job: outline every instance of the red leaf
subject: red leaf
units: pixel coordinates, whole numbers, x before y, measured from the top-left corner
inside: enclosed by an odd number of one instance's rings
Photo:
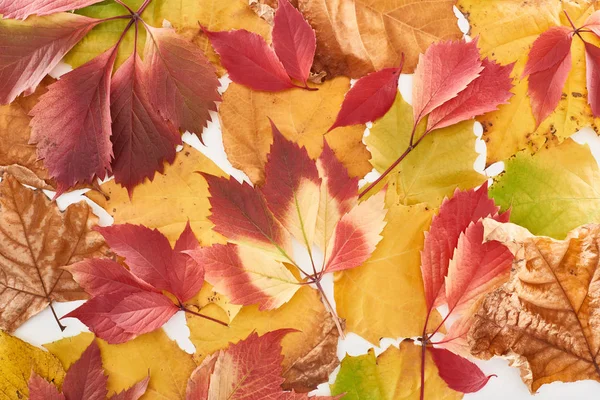
[[[69,368],[63,384],[63,392],[68,399],[105,400],[108,392],[106,388],[107,378],[104,374],[102,366],[102,362],[99,348],[94,340],[83,353],[79,359]]]
[[[147,76],[150,101],[165,119],[170,120],[178,129],[195,133],[200,136],[210,117],[209,111],[217,111],[215,102],[222,100],[217,90],[219,84],[215,70],[199,47],[183,39],[171,29],[153,28],[145,25],[149,35],[146,41],[144,60]]]
[[[41,96],[39,102],[31,111],[31,143],[37,143],[39,157],[44,159],[44,164],[52,177],[57,180],[57,196],[79,182],[91,183],[94,177],[104,178],[110,170],[112,147],[110,142],[111,124],[109,94],[112,70],[117,52],[114,47],[84,65],[66,74],[58,81],[48,87],[48,92]]]
[[[263,195],[245,182],[241,183],[232,178],[221,178],[210,175],[204,174],[209,186],[211,209],[212,214],[209,219],[215,224],[214,230],[228,238],[232,243],[244,243],[263,248],[277,256],[282,257],[279,248],[291,253],[291,241],[281,224],[275,219],[269,210]]]
[[[181,252],[189,250],[193,250],[200,247],[200,245],[191,227],[189,219],[186,226],[178,239],[175,244],[174,249],[177,252]]]
[[[594,116],[600,116],[600,49],[592,44],[585,41],[586,61],[586,77],[588,93],[588,100]]]
[[[360,124],[364,124],[370,121],[374,121],[384,115],[390,108],[394,102],[398,91],[398,81],[402,68],[402,63],[399,68],[389,68],[368,74],[357,81],[348,92],[345,97],[340,110],[334,123],[329,129],[328,132],[338,127]],[[401,59],[403,64],[404,58]]]
[[[583,27],[588,29],[598,36],[600,36],[600,11],[594,11],[588,18],[585,23]]]
[[[120,302],[116,306],[110,313],[110,319],[114,322],[116,326],[127,332],[135,333],[138,335],[156,330],[166,323],[179,309],[170,299],[161,294],[149,292],[138,292],[130,295],[125,298]]]
[[[173,258],[172,267],[168,270],[171,290],[183,303],[191,299],[199,292],[203,285],[205,272],[203,266],[199,264],[188,255],[183,252],[193,250],[200,247],[198,240],[194,234],[188,221],[184,230],[176,242],[173,254]]]
[[[428,347],[428,350],[432,356],[437,367],[440,376],[448,385],[452,389],[464,393],[473,393],[478,391],[485,386],[491,377],[496,375],[486,376],[477,365],[470,361],[447,350],[438,348]]]
[[[551,114],[558,104],[561,98],[563,88],[571,68],[571,54],[570,49],[573,33],[568,27],[553,27],[538,37],[533,44],[523,75],[529,75],[528,93],[537,126]]]
[[[447,274],[450,260],[458,243],[459,237],[471,223],[488,216],[495,215],[499,209],[489,197],[486,183],[476,190],[461,191],[457,189],[451,199],[446,199],[442,204],[438,215],[433,220],[429,231],[426,235],[424,247],[421,253],[422,272],[427,308],[431,309],[436,304],[436,300],[443,295],[444,281]]]
[[[315,161],[310,158],[306,149],[286,139],[271,120],[273,136],[273,143],[267,158],[265,169],[265,183],[261,189],[269,209],[278,221],[301,243],[307,246],[312,245],[318,212],[321,180],[319,176]]]
[[[316,48],[316,39],[315,32],[305,20],[303,16],[297,9],[292,6],[288,0],[283,0],[278,2],[278,7],[274,19],[274,25],[272,33],[274,50],[277,56],[283,65],[289,76],[305,84],[309,76]]]
[[[65,396],[61,393],[58,390],[55,386],[48,382],[43,378],[39,376],[36,372],[32,371],[31,375],[28,382],[29,394],[29,400],[65,400]]]
[[[477,39],[470,42],[460,41],[445,41],[432,44],[425,53],[419,56],[419,61],[414,73],[413,84],[413,110],[415,125],[428,114],[438,107],[457,96],[470,83],[478,77],[483,68],[481,64],[479,52],[477,48]]]
[[[249,87],[255,90],[268,91],[280,91],[294,87],[283,65],[274,52],[260,35],[249,32],[243,29],[224,32],[213,32],[203,29],[204,33],[208,36],[215,51],[219,54],[222,64],[227,70],[232,81]]]
[[[110,398],[112,400],[137,400],[146,393],[147,388],[150,380],[150,376],[147,376],[146,378],[140,381],[130,388],[115,395]]]
[[[8,104],[21,94],[29,95],[33,93],[40,82],[61,60],[70,49],[78,42],[97,24],[99,20],[69,13],[65,13],[43,18],[35,18],[25,23],[13,21],[4,21],[0,23],[0,85],[0,104]],[[0,7],[7,4],[0,0]],[[5,1],[12,4],[12,0]]]
[[[74,10],[88,6],[102,1],[104,0],[0,0],[0,14],[2,14],[4,18],[19,19],[25,19],[31,15],[37,15],[39,16]]]
[[[510,76],[514,63],[506,66],[502,66],[493,61],[486,58],[481,62],[484,68],[479,77],[472,81],[465,90],[461,91],[456,97],[448,101],[432,111],[429,116],[427,123],[427,130],[440,129],[461,122],[497,109],[500,104],[506,104],[513,94],[510,91],[513,86]]]
[[[214,353],[203,360],[200,366],[195,369],[189,379],[186,390],[186,400],[209,400],[210,379],[213,373],[219,353]]]
[[[111,88],[112,143],[114,152],[113,171],[116,182],[127,188],[131,198],[135,186],[141,183],[147,178],[152,180],[156,171],[163,173],[163,166],[164,162],[172,163],[176,155],[175,146],[181,143],[180,133],[173,125],[163,119],[151,104],[147,94],[149,82],[137,53],[129,57],[125,63],[118,69],[113,78]]]

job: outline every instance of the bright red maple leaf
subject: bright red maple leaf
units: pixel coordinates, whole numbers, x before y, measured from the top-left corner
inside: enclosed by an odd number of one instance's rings
[[[232,243],[225,245],[215,245],[186,252],[205,268],[207,281],[234,303],[243,305],[258,304],[261,309],[274,309],[289,301],[302,284],[312,283],[321,291],[326,305],[333,310],[323,292],[320,282],[324,274],[357,267],[367,260],[380,240],[386,212],[382,193],[359,204],[357,180],[351,178],[326,143],[323,153],[317,162],[311,159],[305,149],[288,140],[272,125],[274,139],[265,169],[266,180],[262,187],[252,187],[246,183],[240,183],[233,179],[204,175],[208,182],[212,214],[210,218],[215,225],[214,229],[225,236]],[[292,238],[306,249],[311,265],[303,268],[294,257]],[[302,275],[302,282],[297,279],[284,263],[293,265]],[[313,249],[315,245],[323,252],[324,258],[320,266]]]
[[[243,29],[218,32],[209,31],[201,26],[202,31],[206,34],[215,50],[220,56],[221,62],[227,70],[232,81],[260,91],[280,91],[296,87],[312,90],[307,83],[316,48],[316,37],[312,28],[304,19],[301,13],[286,0],[280,0],[275,15],[272,37],[274,42],[272,49],[261,36]],[[305,86],[299,86],[293,82],[291,78],[301,82]]]
[[[188,223],[173,250],[165,236],[157,230],[152,230],[143,226],[124,224],[97,229],[115,253],[125,259],[129,269],[114,261],[106,259],[87,259],[66,268],[80,285],[92,298],[88,301],[64,317],[79,318],[85,325],[99,337],[110,343],[122,343],[144,333],[150,332],[162,326],[178,311],[189,312],[222,324],[221,322],[187,309],[184,304],[199,292],[204,282],[204,269],[183,252],[200,247]],[[162,292],[170,292],[177,299],[176,304]]]
[[[94,4],[98,0],[0,0],[0,12],[4,18],[27,19],[23,21],[1,21],[0,30],[0,104],[10,103],[18,96],[31,94],[45,76],[57,65],[67,52],[93,28],[104,22],[120,19],[130,20],[114,47],[67,74],[49,87],[31,112],[31,143],[37,144],[39,157],[43,159],[51,177],[57,180],[57,196],[79,183],[92,183],[97,177],[102,179],[114,172],[117,183],[127,188],[131,196],[134,187],[147,179],[152,180],[156,172],[162,172],[164,163],[174,161],[175,146],[181,142],[179,131],[189,131],[200,135],[219,99],[217,73],[200,48],[177,35],[173,29],[153,28],[140,18],[150,1],[145,1],[136,12],[121,2],[127,14],[103,19],[95,19],[64,12]],[[132,28],[136,29],[134,52],[130,59],[112,76],[116,55],[125,34]],[[141,24],[148,32],[143,63],[137,56],[137,33]]]
[[[79,359],[69,368],[62,386],[62,393],[52,384],[48,382],[33,371],[29,380],[29,400],[105,400],[108,394],[107,385],[107,377],[103,371],[102,361],[99,348],[94,340],[83,353]],[[111,400],[136,400],[145,394],[150,378],[149,376],[143,380],[138,382],[129,389],[110,397]]]

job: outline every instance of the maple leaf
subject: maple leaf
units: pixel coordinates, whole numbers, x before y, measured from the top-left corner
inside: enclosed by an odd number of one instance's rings
[[[546,237],[533,235],[524,228],[511,224],[503,224],[490,220],[485,220],[486,240],[498,240],[507,245],[515,255],[514,270],[509,281],[486,297],[477,312],[469,336],[470,351],[478,357],[487,358],[496,355],[514,354],[513,359],[518,359],[524,381],[534,393],[543,385],[555,381],[570,382],[585,379],[600,381],[600,370],[598,366],[598,343],[594,332],[597,328],[595,319],[598,273],[597,241],[600,233],[598,224],[585,225],[570,232],[564,240],[556,240]]]
[[[51,304],[54,301],[68,301],[84,299],[87,297],[68,273],[60,268],[77,262],[85,258],[107,255],[107,248],[100,235],[92,231],[92,227],[97,223],[97,219],[85,203],[74,204],[61,213],[56,205],[51,203],[41,191],[33,191],[25,188],[11,176],[5,176],[0,185],[0,239],[0,252],[2,256],[0,263],[0,301],[3,305],[0,315],[0,328],[13,331],[31,317],[50,305],[54,315],[58,319]]]
[[[305,149],[286,139],[272,123],[274,141],[267,160],[265,184],[258,188],[234,180],[206,175],[209,187],[212,214],[210,218],[215,225],[214,229],[236,245],[216,245],[187,252],[199,263],[206,267],[206,280],[237,303],[247,305],[258,303],[263,310],[275,308],[290,300],[301,283],[290,273],[282,262],[290,263],[323,293],[320,281],[325,273],[357,267],[368,258],[381,238],[380,233],[385,224],[384,219],[383,195],[377,195],[354,207],[348,212],[333,219],[321,219],[334,224],[330,227],[321,227],[321,232],[329,232],[323,265],[318,269],[313,254],[312,247],[315,242],[324,243],[324,238],[314,239],[320,205],[315,199],[324,198],[325,207],[341,210],[348,194],[338,197],[330,195],[331,184],[345,187],[352,181],[328,148],[324,153],[324,159],[320,164],[329,166],[319,170]],[[302,269],[292,257],[292,238],[296,239],[307,251],[311,261],[312,273]],[[340,175],[320,177],[319,172],[339,171]],[[358,195],[356,185],[353,196],[355,203]],[[259,262],[262,256],[266,258],[264,262]]]
[[[46,399],[55,400],[76,400],[80,399],[93,400],[103,400],[107,398],[107,376],[104,375],[100,350],[96,342],[92,342],[77,361],[70,367],[64,379],[61,394],[52,384],[33,372],[30,377],[29,384],[30,399],[35,400],[42,400]],[[117,400],[137,400],[145,393],[149,382],[149,376],[145,379],[135,384],[131,389],[110,397],[110,399]]]
[[[199,292],[204,280],[204,271],[202,266],[193,262],[183,252],[199,247],[189,223],[173,249],[164,235],[157,230],[152,230],[143,226],[125,224],[102,228],[97,228],[114,252],[125,259],[129,269],[112,260],[102,259],[88,259],[72,265],[67,269],[92,298],[88,302],[65,316],[65,318],[77,318],[87,325],[97,336],[106,340],[110,343],[122,343],[142,334],[158,329],[180,310],[202,315],[186,308],[184,304]],[[167,291],[174,295],[177,300],[176,304],[161,291]]]
[[[459,39],[462,35],[459,29],[452,8],[454,1],[440,0],[417,3],[406,0],[391,4],[383,0],[368,1],[358,0],[343,0],[333,6],[325,0],[298,0],[298,7],[315,30],[317,38],[317,52],[313,68],[316,72],[325,71],[328,76],[344,75],[353,78],[358,78],[371,72],[400,64],[401,52],[406,54],[405,71],[412,73],[417,63],[419,53],[423,53],[430,44],[439,40]],[[376,20],[380,22],[371,23]]]

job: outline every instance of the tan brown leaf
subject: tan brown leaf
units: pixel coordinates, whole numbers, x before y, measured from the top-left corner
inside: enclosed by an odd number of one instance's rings
[[[323,148],[323,141],[327,140],[338,158],[347,168],[351,176],[362,177],[372,169],[369,162],[370,155],[362,141],[365,126],[360,125],[338,128],[326,134],[338,114],[344,96],[350,87],[349,79],[341,77],[326,82],[318,87],[318,91],[310,91],[295,89],[274,93],[254,91],[241,85],[232,83],[224,94],[219,113],[225,150],[232,165],[244,171],[254,183],[262,183],[264,179],[264,167],[272,140],[271,128],[269,120],[270,117],[286,138],[306,147],[310,157],[317,159]]]
[[[600,381],[600,248],[600,225],[585,225],[570,232],[565,240],[556,240],[546,237],[535,237],[524,229],[512,224],[499,224],[486,220],[487,239],[500,241],[506,244],[515,255],[514,269],[510,281],[486,297],[476,314],[469,336],[470,351],[478,357],[489,358],[496,355],[507,356],[521,369],[522,377],[534,393],[541,385],[557,381],[570,382],[587,379]]]
[[[399,63],[401,53],[405,54],[404,72],[412,73],[417,63],[419,54],[424,52],[431,43],[441,40],[458,39],[462,37],[453,10],[454,0],[319,0],[298,0],[298,7],[316,32],[317,38],[317,48],[313,70],[327,72],[328,76],[344,75],[353,78],[358,78],[370,72],[384,68],[395,66]]]
[[[28,319],[42,310],[53,301],[70,301],[88,298],[86,294],[73,280],[70,274],[60,268],[88,257],[99,257],[108,255],[108,249],[100,234],[90,230],[98,222],[89,206],[83,202],[70,206],[64,213],[40,191],[27,189],[11,176],[6,176],[0,185],[0,328],[9,331],[13,331]]]

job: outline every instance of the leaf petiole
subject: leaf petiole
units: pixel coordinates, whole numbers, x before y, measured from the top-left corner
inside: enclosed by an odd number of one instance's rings
[[[582,28],[577,28],[566,10],[563,10],[564,13],[566,17],[573,29],[573,31],[581,40],[585,42],[585,41],[582,36],[581,37],[580,30]]]
[[[187,308],[183,305],[180,306],[181,311],[183,311],[196,316],[206,319],[219,324],[226,327],[230,327],[229,326],[228,324],[217,319],[191,310]]]
[[[122,6],[127,9],[128,12],[132,15],[136,13],[126,4],[121,0],[114,0],[114,1]]]

